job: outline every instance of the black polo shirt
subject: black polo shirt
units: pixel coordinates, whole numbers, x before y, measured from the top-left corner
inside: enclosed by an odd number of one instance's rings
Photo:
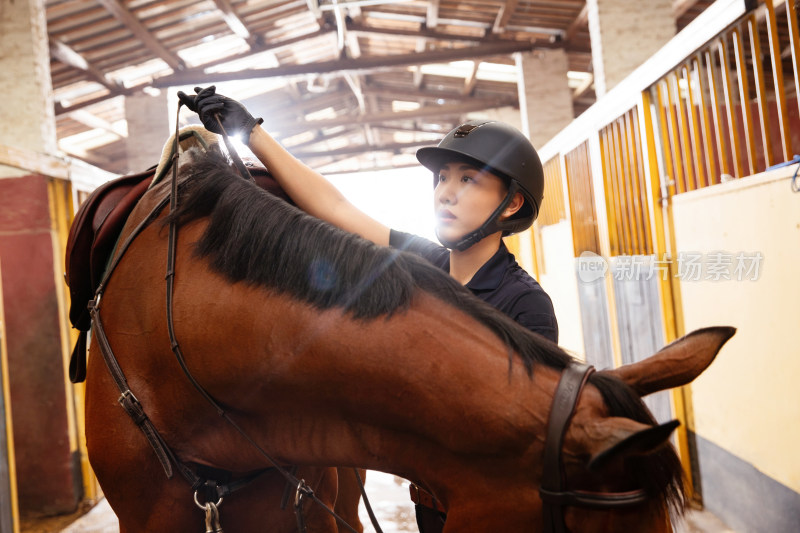
[[[558,343],[558,327],[551,299],[535,279],[519,266],[514,257],[501,241],[500,248],[475,274],[465,286],[475,295],[493,306],[526,328],[545,337],[554,342]],[[390,245],[395,248],[411,252],[424,258],[436,266],[449,273],[450,250],[418,236],[391,230],[390,237]]]

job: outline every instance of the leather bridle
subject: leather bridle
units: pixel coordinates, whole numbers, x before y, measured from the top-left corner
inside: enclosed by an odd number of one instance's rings
[[[647,500],[647,494],[643,489],[621,492],[596,492],[565,489],[565,474],[562,462],[561,451],[566,430],[573,415],[581,392],[595,368],[590,365],[573,362],[567,365],[562,374],[555,393],[549,417],[543,463],[543,471],[540,489],[540,497],[543,503],[543,533],[568,533],[564,517],[564,507],[568,506],[585,507],[601,509],[612,509],[641,504]]]

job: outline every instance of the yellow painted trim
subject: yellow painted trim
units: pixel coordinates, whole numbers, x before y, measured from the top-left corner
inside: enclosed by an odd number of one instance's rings
[[[84,408],[85,404],[85,388],[83,384],[74,385],[69,381],[68,373],[71,350],[77,340],[78,332],[68,324],[68,313],[70,299],[64,279],[64,260],[69,229],[74,216],[73,192],[70,182],[59,180],[49,180],[48,191],[53,238],[54,268],[56,280],[56,293],[59,310],[65,390],[67,401],[68,433],[71,452],[79,452],[84,498],[95,501],[98,493],[98,485],[90,466],[86,449]]]
[[[543,264],[544,259],[540,251],[542,248],[540,244],[540,226],[536,223],[529,229],[529,237],[531,245],[531,264],[534,270],[533,275],[536,280],[540,280],[540,272],[544,270]]]
[[[520,257],[520,253],[519,234],[515,234],[502,238],[507,248],[514,256],[518,258]]]
[[[650,193],[648,200],[654,232],[654,252],[656,261],[661,261],[657,264],[666,269],[666,277],[661,270],[657,270],[659,277],[658,287],[663,319],[663,333],[666,344],[676,339],[676,313],[674,303],[674,294],[672,289],[673,271],[672,264],[665,262],[669,256],[667,251],[674,250],[674,245],[670,245],[669,250],[665,230],[665,224],[669,229],[669,233],[673,234],[671,222],[671,204],[669,198],[661,198],[662,191],[659,168],[656,153],[656,143],[655,128],[651,112],[651,94],[645,90],[641,94],[641,134],[644,141],[643,149],[647,152],[645,175],[649,179]],[[674,415],[681,423],[675,433],[676,445],[691,497],[694,497],[694,483],[691,466],[691,460],[688,436],[688,428],[694,426],[691,408],[691,397],[687,402],[684,394],[690,394],[688,387],[671,391]],[[663,120],[663,109],[659,102],[659,113]]]
[[[63,273],[64,269],[62,262],[65,255],[66,243],[68,232],[68,221],[71,217],[72,212],[71,203],[71,195],[64,194],[64,185],[69,186],[68,182],[58,181],[48,179],[48,196],[51,226],[53,259],[53,270],[59,314],[59,326],[61,341],[62,362],[64,370],[63,376],[66,398],[66,408],[68,423],[68,436],[71,453],[78,449],[73,390],[68,378],[70,334],[66,318],[68,314],[67,295],[65,289]]]
[[[10,504],[12,516],[12,532],[18,533],[20,528],[19,521],[18,498],[16,475],[16,471],[13,430],[11,407],[8,359],[6,339],[2,284],[0,284],[0,373],[2,376],[2,386],[0,389],[3,395],[5,410],[1,415],[5,417],[6,423],[6,438],[8,445],[6,452],[8,461],[9,484],[9,488],[11,500]]]

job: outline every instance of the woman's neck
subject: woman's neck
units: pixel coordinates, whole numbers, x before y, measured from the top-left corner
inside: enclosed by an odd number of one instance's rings
[[[450,275],[463,285],[469,282],[475,274],[498,250],[501,242],[501,233],[499,232],[486,237],[464,251],[450,250]]]

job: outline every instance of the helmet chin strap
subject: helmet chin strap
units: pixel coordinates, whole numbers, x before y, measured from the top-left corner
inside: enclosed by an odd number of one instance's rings
[[[441,236],[437,229],[437,238],[443,246],[451,250],[464,251],[483,239],[487,236],[504,229],[499,221],[499,217],[508,206],[515,195],[519,190],[519,185],[513,180],[511,180],[507,195],[495,210],[479,228],[463,236],[461,239],[453,241],[445,239]]]

